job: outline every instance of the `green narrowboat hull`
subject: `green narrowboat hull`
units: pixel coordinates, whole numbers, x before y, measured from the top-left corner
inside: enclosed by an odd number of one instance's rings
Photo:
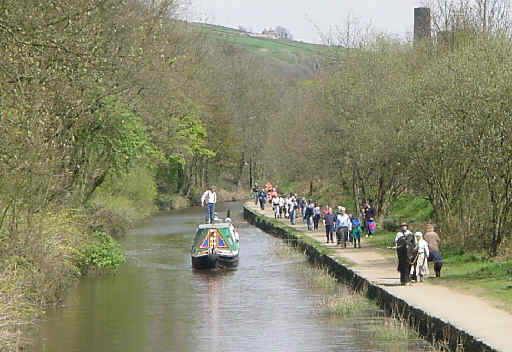
[[[204,224],[199,226],[195,236],[191,251],[192,268],[197,269],[233,268],[238,267],[239,259],[239,239],[238,234],[232,224],[228,223],[222,223],[218,224]]]

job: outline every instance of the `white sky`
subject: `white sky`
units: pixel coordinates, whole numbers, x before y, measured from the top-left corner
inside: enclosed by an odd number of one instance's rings
[[[188,0],[192,5],[190,19],[195,21],[204,22],[236,28],[240,25],[255,32],[260,32],[265,28],[275,27],[279,25],[289,29],[293,35],[295,40],[317,43],[321,41],[316,26],[326,35],[333,26],[342,24],[350,14],[360,19],[360,22],[365,23],[371,22],[373,28],[380,31],[401,36],[410,35],[413,31],[413,22],[414,8],[421,5],[420,0]]]

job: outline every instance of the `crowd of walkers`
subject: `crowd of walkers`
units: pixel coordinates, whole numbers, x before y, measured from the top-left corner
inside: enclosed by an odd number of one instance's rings
[[[326,239],[326,243],[335,243],[334,236],[336,236],[336,244],[344,248],[349,244],[356,248],[361,248],[361,238],[365,232],[367,237],[370,236],[376,231],[375,215],[375,211],[370,202],[365,202],[365,205],[361,212],[363,214],[362,221],[357,217],[347,212],[345,207],[341,206],[337,206],[335,211],[328,205],[322,207],[311,199],[299,196],[295,193],[281,194],[277,192],[277,188],[271,184],[266,184],[264,188],[259,188],[256,184],[253,188],[253,197],[256,205],[259,205],[263,211],[267,205],[272,207],[275,219],[288,219],[293,226],[299,221],[307,225],[308,231],[318,231],[321,224],[325,230]]]
[[[347,212],[345,207],[337,206],[335,211],[328,205],[321,207],[318,203],[294,193],[282,194],[278,193],[277,187],[269,183],[262,188],[255,185],[252,190],[255,203],[264,211],[266,205],[272,207],[275,219],[288,219],[293,226],[299,221],[307,225],[308,231],[318,231],[321,224],[325,231],[326,243],[335,243],[334,236],[336,240],[336,245],[346,249],[348,243],[355,248],[361,248],[361,239],[365,233],[368,238],[376,231],[375,212],[370,200],[364,202],[364,206],[361,210],[362,219]],[[443,263],[440,251],[440,239],[432,224],[425,225],[425,234],[419,232],[413,233],[409,231],[407,223],[402,223],[400,231],[396,234],[395,243],[398,259],[398,270],[400,274],[401,285],[407,285],[411,282],[423,282],[425,277],[429,275],[428,261],[434,262],[434,269],[436,277],[440,277]]]
[[[398,267],[397,269],[400,273],[400,280],[402,285],[407,285],[411,282],[423,282],[425,277],[429,275],[428,261],[434,262],[435,277],[440,277],[443,263],[440,251],[440,240],[439,236],[434,230],[434,226],[430,224],[425,225],[425,234],[418,232],[413,233],[409,231],[407,223],[402,223],[400,231],[396,234],[395,241],[395,247],[397,252],[398,262]]]

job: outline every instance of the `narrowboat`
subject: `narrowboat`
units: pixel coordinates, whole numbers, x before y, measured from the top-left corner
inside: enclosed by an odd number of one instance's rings
[[[196,269],[231,268],[238,266],[239,256],[239,237],[238,233],[232,224],[227,222],[223,223],[203,224],[199,225],[194,239],[191,251],[192,267]]]

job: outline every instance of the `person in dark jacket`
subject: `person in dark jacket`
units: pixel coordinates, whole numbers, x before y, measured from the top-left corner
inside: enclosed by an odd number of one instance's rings
[[[364,227],[366,233],[366,237],[368,237],[373,233],[370,230],[369,226],[372,221],[374,221],[375,217],[375,209],[371,206],[371,202],[372,201],[368,200],[365,205],[363,209],[364,219],[365,222]]]
[[[396,245],[397,254],[398,258],[398,267],[397,269],[400,273],[400,279],[401,285],[406,285],[409,283],[410,279],[411,264],[414,260],[415,256],[414,250],[415,246],[415,241],[414,236],[410,231],[408,233],[398,238]]]
[[[332,207],[331,209],[329,206],[327,214],[324,215],[323,223],[324,223],[327,240],[326,243],[330,243],[328,242],[334,243],[333,236],[334,224],[335,220],[335,216],[332,211]]]
[[[265,206],[266,199],[267,197],[266,193],[262,190],[261,189],[258,195],[258,202],[259,200],[261,210],[264,210]]]
[[[313,222],[314,210],[315,206],[311,199],[309,202],[309,203],[306,208],[305,213],[305,217],[307,225],[309,231],[312,231],[313,229]]]

